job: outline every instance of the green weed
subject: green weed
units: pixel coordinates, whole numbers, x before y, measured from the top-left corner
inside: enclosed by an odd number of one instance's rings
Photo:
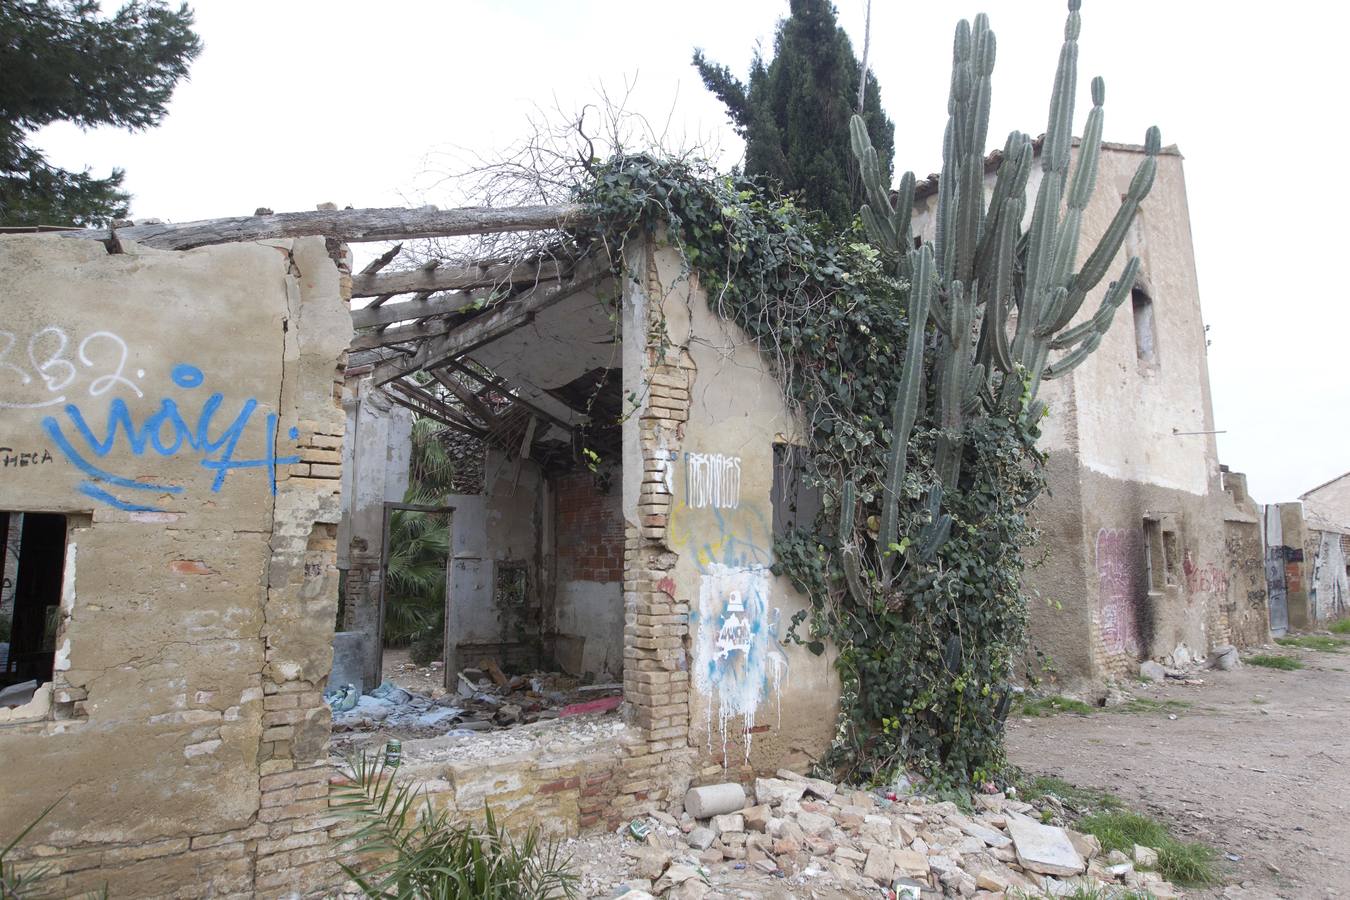
[[[1019,788],[1021,799],[1031,802],[1052,795],[1069,806],[1102,810],[1111,810],[1124,808],[1122,801],[1112,794],[1094,789],[1075,786],[1060,778],[1051,776],[1038,776],[1023,783]]]
[[[1105,851],[1115,850],[1130,853],[1136,844],[1154,848],[1158,853],[1158,869],[1170,882],[1199,887],[1215,881],[1214,863],[1218,853],[1206,844],[1185,842],[1174,837],[1165,825],[1145,815],[1123,811],[1105,811],[1087,816],[1077,821],[1075,826],[1077,830],[1094,835],[1100,840]]]
[[[1331,624],[1328,629],[1335,634],[1350,634],[1350,616]]]
[[[1268,654],[1260,654],[1247,658],[1248,663],[1255,666],[1288,671],[1303,669],[1304,664],[1300,661],[1291,657]]]
[[[1126,713],[1169,712],[1187,709],[1192,706],[1189,702],[1177,700],[1154,700],[1150,698],[1134,698],[1124,703],[1107,709],[1113,712]]]
[[[1058,695],[1045,696],[1047,697],[1025,698],[1021,702],[1020,715],[1027,717],[1046,717],[1064,713],[1070,713],[1082,715],[1091,715],[1097,708],[1078,700]]]
[[[1295,647],[1326,652],[1339,652],[1346,648],[1347,642],[1339,639],[1324,635],[1301,635],[1277,638],[1276,643],[1282,646]]]

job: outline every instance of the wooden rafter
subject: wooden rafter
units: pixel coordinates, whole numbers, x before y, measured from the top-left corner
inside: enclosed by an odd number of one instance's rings
[[[555,261],[547,261],[537,264],[503,264],[492,266],[442,267],[431,270],[422,269],[352,276],[352,297],[358,298],[423,291],[463,290],[509,284],[526,284],[560,279],[565,268]]]
[[[357,328],[392,324],[405,321],[459,312],[472,306],[476,299],[466,292],[444,294],[433,299],[421,300],[409,300],[373,308],[368,307],[352,311],[352,324]]]
[[[182,250],[213,244],[322,235],[351,243],[470,235],[563,228],[577,220],[584,208],[578,204],[494,208],[477,207],[440,210],[433,207],[325,210],[223,218],[183,223],[145,224],[116,230],[119,238],[162,249]],[[107,240],[107,233],[99,228],[60,233],[64,237]]]
[[[409,400],[424,406],[428,414],[436,413],[434,417],[443,422],[460,428],[480,437],[486,436],[487,431],[470,420],[459,411],[441,402],[417,386],[401,381],[390,382],[388,387]]]
[[[357,335],[351,343],[349,349],[353,351],[371,349],[424,340],[442,336],[447,332],[449,326],[444,321],[434,321],[423,325],[408,325],[373,333]]]
[[[573,424],[565,421],[541,407],[520,396],[510,385],[504,376],[487,377],[457,360],[448,362],[445,367],[462,373],[477,381],[484,386],[482,393],[490,390],[501,394],[518,406],[529,411],[538,417],[570,433],[574,428]]]

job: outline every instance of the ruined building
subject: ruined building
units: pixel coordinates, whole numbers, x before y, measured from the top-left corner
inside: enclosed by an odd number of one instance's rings
[[[11,784],[5,822],[29,822],[58,800],[22,850],[54,865],[53,891],[73,893],[107,884],[118,897],[283,896],[337,883],[341,823],[332,810],[329,688],[341,580],[343,681],[379,682],[389,522],[406,491],[408,408],[483,446],[480,470],[428,511],[450,519],[445,685],[484,655],[525,670],[544,663],[621,689],[619,714],[462,737],[405,741],[403,775],[422,781],[435,804],[474,817],[488,799],[507,825],[538,821],[563,832],[619,822],[677,800],[689,784],[808,764],[833,737],[840,685],[829,658],[786,641],[787,624],[808,602],[772,570],[774,536],[813,508],[795,484],[792,447],[804,437],[767,360],[736,326],[717,315],[677,251],[651,237],[630,240],[616,277],[608,260],[569,259],[350,273],[345,241],[557,227],[574,208],[514,210],[353,210],[126,229],[116,242],[47,235],[0,237],[0,277],[8,289],[0,349],[0,479],[10,629],[0,704],[0,743]],[[1032,572],[1035,642],[1060,670],[1095,677],[1126,674],[1139,662],[1265,635],[1258,517],[1240,478],[1218,467],[1179,154],[1162,155],[1158,179],[1127,250],[1143,257],[1145,276],[1093,360],[1043,394],[1052,407],[1044,442],[1054,494],[1044,500],[1045,564]],[[1114,209],[1110,195],[1133,169],[1135,148],[1108,146],[1083,237],[1093,242]]]
[[[1262,510],[1262,523],[1265,548],[1265,573],[1269,592],[1272,630],[1281,635],[1290,628],[1303,629],[1322,627],[1350,613],[1350,472],[1303,493],[1298,501],[1266,505]]]

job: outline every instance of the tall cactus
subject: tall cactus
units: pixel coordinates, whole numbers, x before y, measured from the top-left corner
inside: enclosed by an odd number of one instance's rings
[[[1071,0],[1040,155],[1042,174],[1027,229],[1023,230],[1027,187],[1035,157],[1033,140],[1017,131],[1007,138],[991,194],[986,198],[986,142],[996,41],[984,14],[957,26],[933,239],[914,251],[912,228],[914,177],[906,172],[895,194],[890,193],[861,117],[853,117],[850,137],[868,199],[860,214],[870,237],[895,263],[897,274],[911,282],[910,337],[892,418],[892,446],[883,496],[881,540],[885,581],[885,549],[894,543],[908,441],[922,395],[923,330],[930,317],[937,328],[934,399],[941,432],[935,457],[939,478],[949,491],[956,488],[960,473],[966,417],[973,414],[1039,415],[1042,406],[1034,399],[1041,380],[1066,375],[1097,347],[1138,274],[1139,259],[1130,259],[1091,319],[1067,328],[1118,252],[1134,215],[1153,184],[1161,140],[1156,127],[1146,131],[1145,155],[1109,228],[1076,272],[1082,217],[1094,190],[1100,154],[1105,86],[1099,77],[1091,84],[1092,103],[1071,182],[1070,167],[1081,0]],[[1031,408],[1023,410],[1024,382],[1030,384]]]

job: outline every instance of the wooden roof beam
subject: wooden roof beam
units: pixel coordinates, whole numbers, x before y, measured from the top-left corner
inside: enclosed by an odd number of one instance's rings
[[[182,223],[146,224],[117,229],[117,238],[163,249],[183,250],[213,244],[321,235],[351,243],[556,229],[565,227],[579,219],[584,209],[580,203],[502,208],[471,207],[442,210],[433,207],[326,210],[221,218]],[[62,237],[107,240],[106,229],[83,229],[60,233]]]

